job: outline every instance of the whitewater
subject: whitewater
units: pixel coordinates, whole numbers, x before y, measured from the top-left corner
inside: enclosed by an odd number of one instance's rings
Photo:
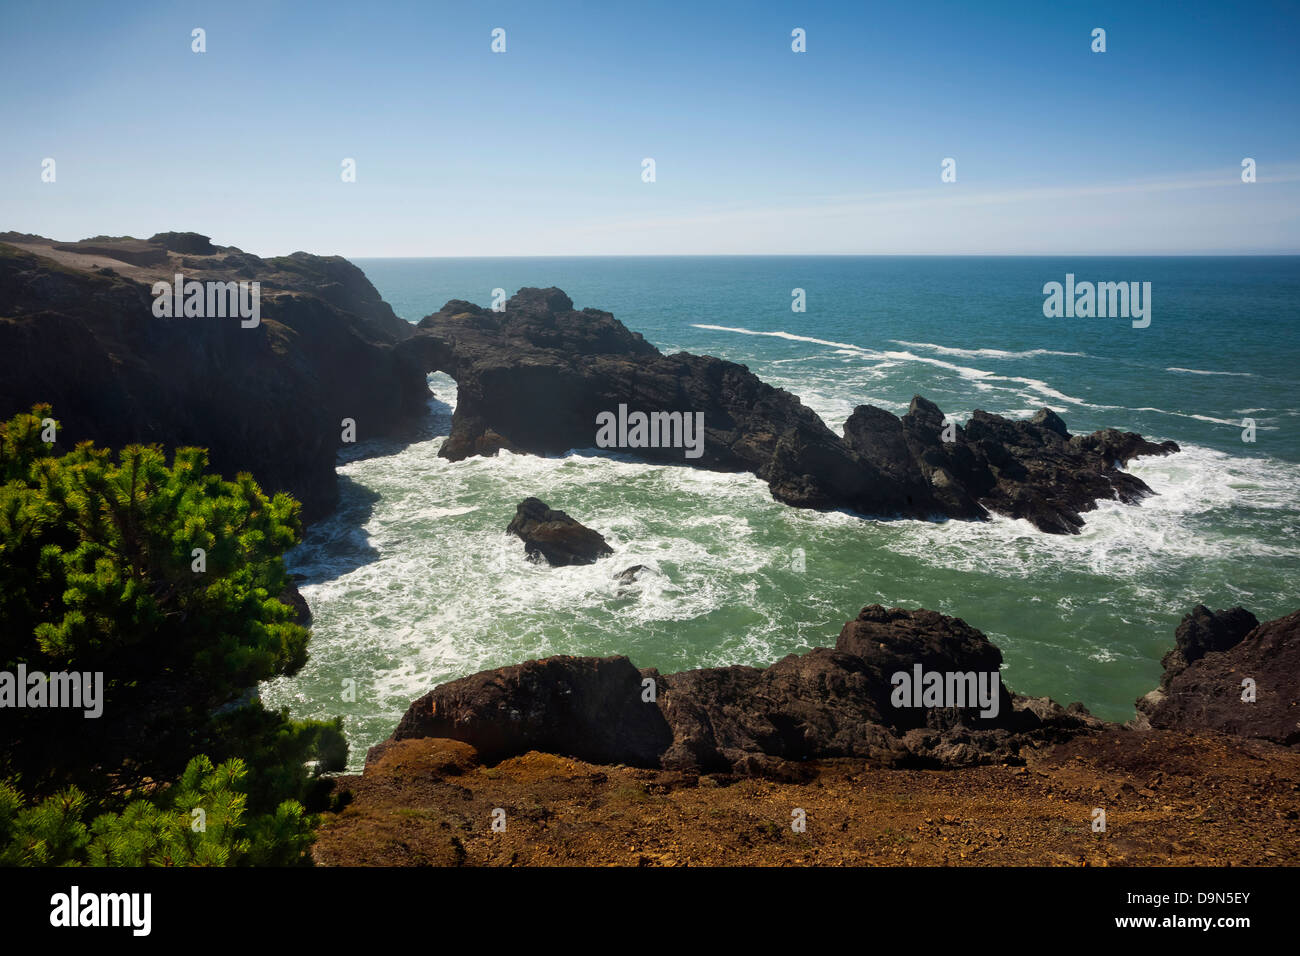
[[[1284,361],[1245,369],[1189,349],[1117,354],[1104,336],[1033,336],[1014,324],[974,342],[955,325],[899,335],[909,323],[865,318],[849,304],[841,320],[820,319],[816,328],[734,306],[700,309],[700,280],[682,281],[693,293],[647,309],[642,292],[667,265],[649,262],[635,282],[584,259],[561,263],[409,260],[360,264],[401,315],[414,321],[452,297],[475,299],[474,284],[506,285],[502,272],[520,272],[511,289],[550,274],[582,306],[605,308],[666,351],[689,349],[743,362],[764,379],[795,394],[837,431],[857,404],[872,403],[900,414],[917,391],[938,402],[950,418],[964,422],[976,407],[1018,418],[1050,405],[1075,432],[1111,425],[1181,442],[1181,454],[1133,461],[1129,468],[1157,493],[1136,507],[1103,500],[1078,536],[1044,535],[1024,521],[995,517],[988,522],[886,520],[781,506],[756,477],[650,464],[592,447],[549,458],[509,454],[452,463],[437,456],[457,400],[454,381],[433,374],[426,434],[410,445],[359,445],[339,460],[341,507],[311,528],[288,560],[314,613],[311,659],[299,674],[263,685],[263,699],[300,717],[344,716],[354,770],[369,746],[388,736],[411,701],[439,683],[482,670],[550,654],[627,655],[638,665],[671,670],[736,663],[762,665],[816,646],[832,646],[842,624],[867,603],[929,608],[964,618],[1003,649],[1003,680],[1018,692],[1084,702],[1099,717],[1130,719],[1134,700],[1156,685],[1179,618],[1196,604],[1244,605],[1265,620],[1300,606],[1300,498],[1291,435],[1297,415],[1290,372]],[[503,533],[517,503],[532,494],[603,533],[616,553],[593,566],[555,569],[525,561],[522,543]],[[1266,448],[1242,447],[1241,412],[1252,412]],[[648,568],[631,586],[615,581],[615,573],[638,563]],[[345,681],[356,681],[356,701],[344,699]],[[1190,369],[1238,374],[1192,375]]]

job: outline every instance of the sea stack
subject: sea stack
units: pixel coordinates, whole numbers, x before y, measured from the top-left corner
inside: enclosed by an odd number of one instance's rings
[[[583,525],[562,511],[552,509],[535,496],[523,500],[517,507],[516,513],[506,530],[522,539],[529,559],[535,561],[544,560],[552,566],[588,565],[614,552],[601,534]]]

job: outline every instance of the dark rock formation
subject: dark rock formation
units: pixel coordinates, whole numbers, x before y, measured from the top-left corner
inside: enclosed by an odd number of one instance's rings
[[[1180,623],[1176,636],[1177,647],[1162,660],[1165,668],[1160,687],[1137,701],[1138,716],[1133,725],[1139,729],[1209,730],[1269,741],[1289,747],[1300,747],[1300,611],[1264,624],[1257,624],[1254,616],[1240,608],[1215,613],[1200,605]],[[1254,680],[1254,702],[1243,700],[1243,680]]]
[[[613,550],[601,534],[583,525],[562,511],[550,509],[545,503],[534,497],[529,497],[520,503],[506,530],[524,540],[526,554],[533,560],[543,559],[551,566],[585,565],[595,563],[599,558],[612,554]]]
[[[392,738],[441,737],[463,741],[473,746],[484,759],[492,762],[532,750],[564,754],[599,763],[623,763],[653,767],[672,739],[672,733],[657,706],[643,700],[642,676],[625,657],[593,658],[555,657],[484,672],[441,685],[413,703],[399,724]]]
[[[1166,687],[1175,676],[1210,652],[1220,652],[1228,650],[1240,643],[1259,623],[1255,615],[1240,606],[1215,612],[1203,605],[1197,605],[1180,623],[1175,633],[1175,647],[1161,661],[1164,670],[1160,686]]]
[[[393,737],[446,737],[470,743],[491,761],[539,749],[595,761],[701,772],[782,773],[788,763],[818,758],[866,757],[892,764],[951,766],[1020,759],[1020,749],[1103,727],[1078,704],[1067,709],[1047,700],[1012,697],[996,676],[1002,654],[978,631],[958,619],[935,613],[869,606],[844,627],[835,648],[789,656],[767,668],[732,666],[662,675],[651,669],[638,672],[626,658],[550,658],[478,674],[440,686],[412,704]],[[979,705],[942,707],[894,706],[892,675],[899,670],[911,674],[917,664],[925,671],[989,673],[996,684],[997,714],[982,717]],[[653,682],[656,701],[645,701],[646,679]]]
[[[428,390],[423,370],[395,350],[391,322],[404,326],[357,268],[344,260],[302,254],[268,260],[226,249],[201,259],[202,268],[182,267],[165,245],[100,237],[89,242],[111,253],[144,244],[162,254],[164,264],[145,267],[114,257],[112,271],[91,269],[107,262],[97,251],[93,260],[80,246],[8,234],[0,248],[0,420],[45,401],[63,425],[58,442],[65,448],[85,438],[113,448],[135,442],[208,447],[213,468],[227,476],[249,470],[268,492],[287,490],[301,500],[308,520],[324,514],[336,500],[335,456],[340,444],[343,417],[355,419],[358,439],[403,435],[427,410]],[[254,279],[261,282],[261,324],[244,329],[238,320],[154,317],[152,281],[173,281],[176,271],[198,281]],[[198,249],[197,239],[167,237],[163,241]]]
[[[770,766],[773,758],[790,761],[830,757],[868,757],[889,763],[951,766],[1016,759],[1025,743],[1101,725],[1079,707],[1069,712],[1053,703],[1012,697],[996,676],[997,714],[983,717],[973,699],[967,707],[900,707],[893,704],[895,672],[913,673],[918,664],[923,672],[998,674],[1002,654],[978,631],[959,619],[924,610],[910,611],[871,605],[843,627],[834,650],[819,649],[787,657],[765,669],[745,667],[710,668],[659,677],[661,704],[674,732],[673,746],[663,755],[661,766],[684,769],[758,771]]]
[[[1133,433],[1106,431],[1071,437],[1060,417],[1046,408],[1024,423],[981,412],[944,442],[943,412],[919,395],[903,418],[865,404],[855,410],[841,439],[793,395],[765,384],[741,364],[687,353],[665,355],[605,312],[588,308],[579,312],[561,290],[524,288],[498,314],[457,299],[421,321],[417,332],[397,347],[427,371],[444,371],[457,381],[459,391],[450,436],[439,453],[453,460],[510,450],[540,455],[596,446],[597,416],[626,406],[631,412],[703,414],[705,436],[701,455],[688,459],[681,447],[628,448],[643,458],[726,471],[749,471],[768,482],[774,498],[795,506],[890,516],[984,518],[990,510],[1030,520],[1042,531],[1076,533],[1098,498],[1133,502],[1152,491],[1142,482],[1119,468],[1134,456],[1177,452],[1176,443],[1154,444]]]
[[[1162,455],[1178,451],[1176,442],[1152,443],[1135,434],[1106,429],[1087,436],[1071,436],[1060,416],[1045,407],[1028,421],[1017,422],[977,410],[964,428],[953,423],[948,432],[953,441],[944,441],[944,413],[933,403],[917,395],[901,420],[874,406],[859,406],[845,425],[845,440],[858,454],[909,487],[930,488],[929,506],[933,511],[959,517],[978,517],[987,509],[1016,518],[1026,518],[1042,531],[1076,534],[1084,522],[1079,512],[1094,509],[1096,500],[1113,497],[1132,504],[1152,492],[1141,480],[1120,470],[1121,465],[1140,455]]]

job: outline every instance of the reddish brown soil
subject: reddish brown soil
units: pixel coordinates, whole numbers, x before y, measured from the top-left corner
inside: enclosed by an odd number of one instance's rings
[[[338,814],[327,814],[313,856],[322,865],[1094,865],[1275,865],[1300,863],[1300,752],[1214,734],[1114,731],[1082,737],[1031,758],[1025,767],[997,766],[950,770],[902,770],[873,767],[860,760],[830,760],[791,768],[798,782],[706,776],[597,765],[535,752],[484,768],[468,744],[438,739],[411,739],[394,744],[363,776],[339,777],[335,792],[352,801]],[[1092,810],[1106,810],[1106,832],[1092,832]],[[792,830],[792,810],[806,811],[806,833]],[[505,809],[505,832],[492,830],[493,808]]]

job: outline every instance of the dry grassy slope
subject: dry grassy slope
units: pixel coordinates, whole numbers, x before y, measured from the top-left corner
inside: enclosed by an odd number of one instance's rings
[[[1300,752],[1220,735],[1116,730],[1083,737],[1031,757],[1026,767],[993,766],[941,771],[877,769],[859,760],[832,760],[793,767],[799,782],[706,776],[598,765],[535,752],[488,767],[481,766],[472,747],[460,742],[428,738],[398,741],[361,776],[339,777],[335,793],[352,798],[342,813],[327,814],[313,856],[322,865],[1268,865],[1300,864]],[[1107,810],[1106,833],[1090,829],[1093,807]],[[506,832],[492,832],[491,813],[498,806],[506,811]],[[806,833],[791,830],[791,810],[806,810]]]

